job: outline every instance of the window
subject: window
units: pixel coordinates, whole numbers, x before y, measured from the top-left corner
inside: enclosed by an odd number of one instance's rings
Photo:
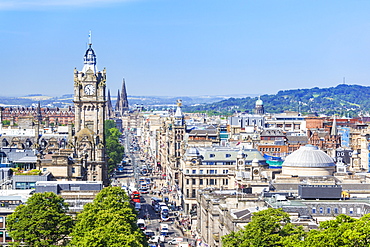
[[[72,167],[72,173],[75,173],[75,169],[76,168]]]
[[[327,208],[327,214],[330,214],[331,212],[331,208]]]
[[[212,185],[215,185],[215,179],[210,179],[209,181],[211,182],[208,184]]]
[[[226,158],[230,158],[231,156],[231,154],[226,154],[225,156]]]
[[[186,179],[186,184],[189,185],[189,179]]]
[[[210,158],[214,158],[215,156],[215,154],[210,154],[209,156]]]
[[[336,214],[340,213],[339,212],[338,208],[334,208],[334,213]]]
[[[8,233],[8,232],[5,233],[6,239],[5,238],[6,242],[8,242],[12,241],[12,239]]]
[[[199,174],[203,174],[203,170],[199,170]]]
[[[186,192],[186,197],[189,197],[189,189],[187,189]]]
[[[192,179],[192,185],[196,185],[196,179]]]
[[[228,174],[228,170],[223,170],[223,174]]]
[[[357,214],[361,214],[361,208],[357,208]]]
[[[228,179],[223,179],[223,185],[228,185]]]
[[[192,198],[195,198],[196,196],[196,190],[194,189],[192,189]]]
[[[47,170],[47,168],[43,168],[43,172],[46,172]]]
[[[187,169],[186,172],[186,174],[189,174],[189,169]]]
[[[196,174],[196,170],[192,170],[192,174]]]
[[[316,208],[312,208],[312,214],[316,214]]]
[[[323,214],[323,208],[321,206],[319,209],[319,213],[322,214]]]
[[[353,214],[353,208],[350,208],[349,210],[349,214]]]
[[[342,208],[342,214],[346,214],[346,208]]]
[[[217,174],[217,170],[209,170],[209,174]]]
[[[199,181],[199,185],[203,185],[203,179],[200,179]]]

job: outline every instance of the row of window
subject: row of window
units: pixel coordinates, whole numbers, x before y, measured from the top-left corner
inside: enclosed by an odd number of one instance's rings
[[[206,184],[207,185],[217,185],[217,179],[199,179],[199,185],[204,185],[204,180]],[[196,185],[196,181],[197,179],[186,179],[186,185],[190,185],[190,180],[192,185]],[[228,184],[229,179],[222,179],[222,185],[228,185],[229,183]]]
[[[229,161],[227,162],[202,162],[201,165],[235,165],[235,161]]]
[[[263,152],[280,152],[281,150],[281,148],[260,148],[260,151]]]
[[[338,208],[334,208],[333,212],[332,210],[330,207],[327,207],[325,212],[327,214],[331,214],[332,212],[335,214],[339,214],[339,210]],[[318,214],[316,213],[323,214],[325,209],[322,207],[321,207],[317,209],[319,210],[315,209],[317,208],[312,208],[312,214]],[[347,208],[341,208],[341,214],[346,214],[347,212]],[[349,208],[349,214],[353,214],[354,212],[354,208]],[[361,208],[357,208],[357,215],[360,215],[361,213]]]
[[[233,155],[230,154],[225,154],[225,158],[229,158]],[[214,158],[215,156],[215,154],[211,154],[210,153],[209,158]]]
[[[218,170],[213,169],[207,170],[206,171],[205,169],[206,173],[204,173],[204,170],[200,169],[202,170],[199,170],[199,173],[197,173],[197,170],[193,170],[192,169],[191,174],[213,174],[218,174]],[[228,170],[222,170],[222,174],[228,174]],[[188,168],[186,171],[186,174],[190,174],[190,170]]]

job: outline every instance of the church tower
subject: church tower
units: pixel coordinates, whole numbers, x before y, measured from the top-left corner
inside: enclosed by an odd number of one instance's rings
[[[121,108],[122,116],[125,111],[128,111],[128,106],[129,108],[128,102],[126,88],[125,83],[125,79],[123,79],[121,94],[121,101],[122,101],[121,105],[122,109]]]
[[[128,111],[128,103],[126,89],[125,84],[125,80],[123,79],[121,94],[119,90],[118,91],[117,99],[115,107],[116,116],[119,117],[123,116],[126,111]]]
[[[85,168],[87,172],[85,179],[89,181],[107,181],[107,167],[105,153],[104,128],[106,113],[106,70],[98,71],[96,64],[96,57],[90,38],[87,51],[84,56],[84,65],[81,71],[74,70],[74,95],[75,117],[75,134],[73,140],[73,144],[76,153],[79,158],[83,158],[85,163]]]
[[[110,119],[114,118],[114,112],[111,100],[110,92],[108,89],[107,107],[106,111],[107,117],[105,118]]]

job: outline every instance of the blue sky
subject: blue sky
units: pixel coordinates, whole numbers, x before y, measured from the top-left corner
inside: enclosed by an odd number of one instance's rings
[[[125,77],[128,95],[150,95],[175,96],[253,94],[275,94],[280,90],[319,87],[331,87],[342,83],[344,77],[347,84],[370,85],[370,1],[333,1],[277,0],[273,1],[241,0],[226,1],[210,0],[57,0],[0,0],[0,96],[10,96],[40,93],[53,96],[73,93],[73,68],[81,70],[89,32],[91,29],[93,46],[97,56],[99,70],[107,69],[107,85],[114,96]]]

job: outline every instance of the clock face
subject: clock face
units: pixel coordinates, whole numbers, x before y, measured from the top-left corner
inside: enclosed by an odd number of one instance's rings
[[[95,87],[91,84],[89,84],[85,86],[84,90],[85,94],[90,95],[94,94],[95,92]]]

